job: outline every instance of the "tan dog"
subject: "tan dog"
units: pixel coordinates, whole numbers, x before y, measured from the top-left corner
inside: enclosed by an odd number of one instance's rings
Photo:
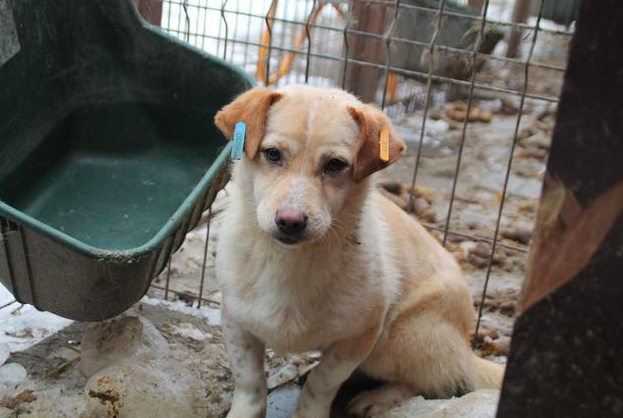
[[[227,138],[231,138],[236,122],[243,121],[247,126],[245,157],[234,164],[231,203],[225,214],[217,251],[217,274],[223,297],[223,332],[235,383],[234,399],[228,418],[259,418],[265,416],[267,391],[263,360],[265,344],[283,353],[322,349],[322,362],[310,373],[296,407],[296,418],[329,418],[331,404],[339,387],[357,367],[367,374],[388,383],[378,389],[360,394],[348,406],[349,413],[365,415],[383,410],[405,398],[418,394],[441,397],[481,388],[499,388],[504,368],[475,356],[468,345],[474,316],[471,294],[454,259],[420,224],[376,191],[372,174],[395,161],[404,153],[405,145],[395,134],[388,118],[379,109],[363,104],[345,91],[290,85],[277,92],[258,87],[243,94],[216,114],[215,122]],[[389,162],[379,159],[379,134],[384,128],[390,133]]]

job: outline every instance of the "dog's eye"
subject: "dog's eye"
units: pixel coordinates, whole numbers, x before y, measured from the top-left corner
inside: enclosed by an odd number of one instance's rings
[[[280,163],[282,159],[282,155],[280,150],[276,148],[268,148],[263,151],[263,153],[266,159],[270,162],[275,164]]]
[[[325,173],[332,174],[338,173],[345,169],[348,165],[346,162],[340,159],[336,158],[332,158],[324,165],[323,170]]]

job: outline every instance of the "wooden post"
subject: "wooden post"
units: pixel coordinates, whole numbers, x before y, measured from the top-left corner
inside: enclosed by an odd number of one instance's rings
[[[138,0],[134,0],[137,6],[139,12],[145,19],[149,23],[157,26],[161,26],[162,12],[162,1]]]
[[[514,326],[506,373],[497,414],[497,418],[602,417],[621,416],[623,409],[623,363],[620,349],[623,345],[623,322],[621,318],[623,295],[623,116],[623,24],[623,8],[618,0],[586,1],[582,3],[572,45],[553,137],[524,288],[522,311]]]
[[[382,70],[376,68],[349,63],[347,68],[346,85],[347,90],[358,95],[364,102],[373,102],[383,74]],[[354,30],[380,34],[385,30],[387,9],[391,3],[383,4],[369,3],[355,0],[351,2],[353,16],[352,21]],[[384,61],[381,57],[382,50],[385,46],[384,40],[351,33],[348,37],[349,49],[349,58],[372,63],[384,65]]]
[[[531,0],[515,0],[512,16],[512,23],[525,23],[530,13]],[[510,35],[506,53],[506,57],[513,58],[517,57],[521,41],[523,30],[518,28],[512,28]]]

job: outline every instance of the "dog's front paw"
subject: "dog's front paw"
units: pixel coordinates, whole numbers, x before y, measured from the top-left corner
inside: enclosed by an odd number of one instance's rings
[[[251,399],[245,399],[241,401],[242,396],[239,396],[237,400],[235,396],[230,410],[226,418],[266,418],[266,402],[253,396]]]
[[[367,417],[387,410],[397,405],[403,400],[413,395],[412,391],[408,388],[404,386],[395,384],[387,384],[376,389],[362,392],[350,400],[346,407],[346,412],[350,415],[362,417]]]
[[[266,407],[258,407],[258,405],[249,405],[247,406],[240,406],[232,407],[226,417],[227,418],[266,418]]]

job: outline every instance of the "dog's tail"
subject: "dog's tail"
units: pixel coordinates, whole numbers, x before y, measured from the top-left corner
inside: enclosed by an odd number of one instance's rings
[[[479,357],[474,354],[475,380],[474,378],[475,389],[501,389],[502,381],[505,369],[503,365],[491,362],[492,361],[485,360]]]

